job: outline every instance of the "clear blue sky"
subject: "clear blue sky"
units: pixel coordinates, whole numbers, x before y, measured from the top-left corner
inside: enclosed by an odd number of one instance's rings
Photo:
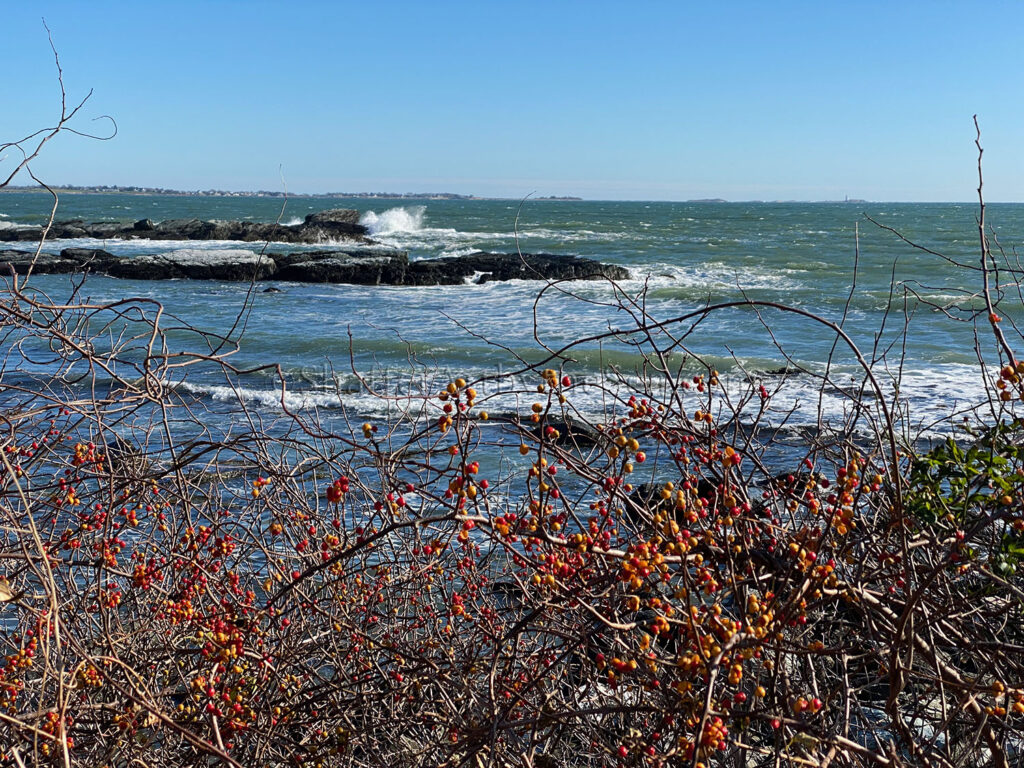
[[[599,2],[230,2],[9,2],[3,3],[0,89],[0,141],[51,123],[58,108],[55,73],[41,18],[45,16],[61,56],[70,99],[95,90],[78,128],[89,130],[89,118],[108,113],[117,119],[119,135],[105,144],[64,135],[34,167],[49,183],[146,185],[188,189],[282,189],[282,178],[291,192],[358,191],[443,191],[503,196],[572,194],[597,199],[775,199],[970,200],[976,184],[971,116],[978,112],[984,134],[987,196],[992,200],[1024,202],[1024,4],[993,2]]]

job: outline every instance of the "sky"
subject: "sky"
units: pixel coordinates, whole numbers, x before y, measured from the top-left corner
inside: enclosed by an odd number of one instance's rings
[[[973,114],[981,122],[987,200],[1024,202],[1024,2],[786,2],[575,2],[421,2],[259,2],[74,2],[5,0],[0,31],[0,143],[52,125],[60,114],[60,93],[43,17],[60,56],[69,103],[92,94],[72,124],[79,131],[108,131],[107,114],[117,121],[117,137],[101,142],[66,133],[49,144],[32,167],[46,183],[303,192],[446,192],[506,197],[574,195],[590,199],[682,200],[700,198],[788,200],[965,201],[976,199],[977,175]],[[9,150],[0,171],[16,156]]]

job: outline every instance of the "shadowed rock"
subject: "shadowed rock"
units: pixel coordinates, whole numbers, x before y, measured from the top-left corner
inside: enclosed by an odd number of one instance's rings
[[[608,440],[595,426],[583,420],[575,418],[568,414],[563,417],[551,414],[547,414],[533,430],[537,437],[555,441],[560,444],[569,444],[581,447],[591,447],[600,445]]]

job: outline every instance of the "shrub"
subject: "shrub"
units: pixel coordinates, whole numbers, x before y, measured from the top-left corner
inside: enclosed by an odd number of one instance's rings
[[[141,298],[101,304],[52,300],[12,275],[0,302],[6,349],[0,483],[0,621],[0,763],[14,765],[644,765],[1006,765],[1020,760],[1024,692],[1020,580],[1022,467],[1011,397],[993,396],[991,422],[973,434],[921,451],[902,439],[896,410],[868,364],[852,421],[808,438],[797,465],[783,468],[765,458],[774,434],[765,419],[775,393],[753,384],[737,400],[714,369],[683,372],[671,358],[708,317],[724,311],[795,312],[852,347],[841,327],[803,310],[753,300],[708,307],[668,321],[650,317],[642,300],[617,293],[630,323],[606,335],[633,345],[649,363],[637,379],[574,383],[569,358],[581,341],[515,373],[530,408],[501,421],[485,414],[496,381],[445,381],[417,402],[405,394],[399,416],[340,431],[284,408],[283,419],[266,423],[239,401],[230,431],[217,432],[194,401],[169,385],[192,366],[216,367],[234,381],[229,342],[190,328],[191,345],[170,342],[161,305]],[[1003,358],[996,392],[1019,392],[1021,373],[989,297],[990,258],[981,221],[986,310]],[[580,387],[604,387],[610,408],[600,424],[573,407]],[[487,463],[485,449],[505,452],[502,464]]]

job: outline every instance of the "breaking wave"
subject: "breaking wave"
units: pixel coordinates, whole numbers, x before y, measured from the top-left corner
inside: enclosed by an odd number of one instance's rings
[[[389,209],[379,214],[373,211],[367,211],[361,218],[360,223],[367,227],[371,235],[384,236],[397,233],[408,233],[422,230],[427,206],[419,205],[420,206],[400,207]]]

